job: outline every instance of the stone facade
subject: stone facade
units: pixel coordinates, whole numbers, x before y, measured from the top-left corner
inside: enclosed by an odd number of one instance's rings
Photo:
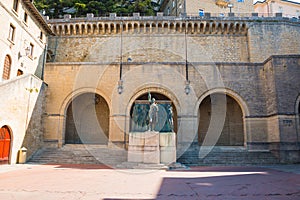
[[[25,146],[28,150],[26,155],[29,157],[37,150],[43,146],[43,126],[42,119],[44,111],[44,92],[47,86],[42,82],[44,64],[46,63],[45,51],[47,40],[47,36],[52,33],[48,25],[30,0],[21,0],[17,1],[5,0],[1,0],[0,5],[0,22],[1,26],[0,33],[0,90],[1,94],[0,109],[1,116],[0,119],[0,128],[7,127],[10,131],[9,157],[7,162],[13,164],[18,161],[18,150]],[[3,151],[1,146],[0,155]]]
[[[201,133],[198,129],[201,112],[207,113],[210,117],[211,129],[208,129],[208,135],[216,136],[206,139],[202,145],[215,145],[219,137],[223,138],[222,145],[241,145],[250,151],[272,151],[284,162],[300,162],[299,147],[299,90],[300,42],[294,39],[300,37],[299,23],[280,18],[244,18],[224,19],[212,18],[206,19],[172,18],[159,17],[129,18],[110,18],[66,19],[49,21],[53,32],[58,35],[49,38],[48,61],[45,71],[45,80],[48,85],[44,136],[46,145],[60,147],[65,144],[66,125],[68,116],[67,110],[75,99],[87,93],[93,93],[102,97],[108,106],[109,114],[108,146],[127,147],[130,130],[130,112],[135,100],[149,92],[159,94],[162,100],[171,100],[176,112],[176,149],[178,158],[192,144],[197,143]],[[205,98],[212,94],[221,94],[228,99],[228,106],[220,99],[212,103],[214,110],[200,110]],[[226,143],[224,137],[235,137],[237,142]],[[241,113],[231,119],[225,120],[230,113]],[[222,134],[223,124],[229,129],[223,132],[234,134]],[[230,131],[231,128],[239,131]]]
[[[230,11],[228,4],[232,4],[231,12],[239,16],[246,16],[250,14],[254,11],[253,1],[249,0],[244,0],[246,1],[241,2],[230,0],[231,1],[215,0],[200,0],[202,1],[196,0],[165,0],[161,2],[161,6],[160,10],[167,16],[181,16],[185,15],[190,16],[197,16],[201,15],[198,10],[203,10],[203,16],[205,13],[209,13],[214,16],[227,16]]]

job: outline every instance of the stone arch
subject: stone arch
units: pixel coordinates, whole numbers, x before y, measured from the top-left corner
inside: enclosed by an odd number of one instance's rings
[[[74,30],[74,25],[72,23],[70,26],[70,35],[73,35],[75,31]]]
[[[187,26],[187,33],[192,34],[193,34],[193,24],[189,22]]]
[[[241,24],[237,23],[235,28],[235,32],[239,34],[240,32],[240,25]]]
[[[159,108],[158,111],[160,118],[159,123],[158,121],[159,126],[157,127],[156,131],[163,132],[170,132],[173,130],[176,134],[177,130],[177,112],[176,107],[171,99],[165,95],[159,92],[151,92],[151,98],[155,99],[157,103]],[[148,94],[151,90],[142,90],[145,92],[141,94],[142,95],[136,97],[131,105],[130,110],[130,121],[129,128],[130,132],[143,132],[148,130],[149,129],[148,124],[149,126],[148,115],[148,111],[150,104],[148,100]],[[169,105],[172,109],[172,115],[169,111]],[[167,118],[171,116],[172,122]],[[173,123],[174,125],[174,130],[172,127]]]
[[[204,33],[204,23],[200,23],[200,33]]]
[[[109,132],[109,107],[107,103],[104,98],[99,95],[95,93],[84,93],[75,97],[70,103],[66,111],[65,128],[65,144],[108,144]]]
[[[195,34],[199,33],[199,24],[198,23],[194,23],[194,32]]]
[[[247,26],[244,22],[241,26],[240,30],[242,34],[246,34],[247,32]]]
[[[210,23],[206,23],[204,32],[205,34],[209,34],[210,32]]]
[[[178,23],[176,23],[175,28],[176,32],[180,32],[180,24]]]
[[[198,102],[199,104],[199,112],[198,117],[199,115],[198,136],[198,143],[200,146],[203,142],[207,131],[210,124],[210,116],[211,102],[210,97],[214,97],[216,99],[221,99],[217,96],[222,95],[224,99],[226,96],[226,114],[223,129],[222,127],[222,132],[218,140],[217,145],[226,146],[245,146],[247,138],[246,135],[246,128],[245,117],[249,115],[249,111],[246,104],[242,98],[237,94],[231,90],[222,88],[218,88],[206,92],[200,97]]]
[[[134,94],[129,101],[126,107],[126,115],[129,116],[131,107],[136,99],[146,93],[151,92],[155,93],[159,93],[165,96],[170,99],[172,99],[172,101],[175,107],[177,112],[180,112],[181,107],[177,98],[169,89],[165,88],[160,85],[150,84],[152,85],[146,85],[142,86],[135,91]]]
[[[111,108],[108,102],[110,102],[109,98],[100,90],[96,88],[80,88],[76,90],[75,90],[67,95],[63,101],[60,107],[59,112],[60,116],[61,116],[63,121],[62,122],[59,126],[58,128],[60,136],[59,137],[62,142],[61,144],[65,144],[64,143],[66,132],[66,122],[67,110],[70,105],[75,98],[83,94],[89,93],[93,93],[98,95],[102,97],[104,99],[108,106],[108,112],[111,113]]]
[[[81,34],[80,27],[79,23],[78,25],[77,23],[75,26],[75,34],[77,35]]]
[[[109,30],[110,28],[110,34],[114,33],[115,31],[115,24],[114,23],[110,23]]]
[[[0,128],[0,165],[2,164],[6,164],[10,163],[12,148],[13,135],[11,129],[8,125],[5,125]]]

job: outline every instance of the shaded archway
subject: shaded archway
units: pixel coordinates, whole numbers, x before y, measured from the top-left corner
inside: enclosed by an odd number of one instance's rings
[[[107,144],[109,135],[109,108],[107,103],[104,98],[97,94],[93,93],[86,93],[82,94],[72,100],[67,109],[65,140],[65,144]]]
[[[159,106],[159,114],[158,121],[162,124],[161,128],[156,131],[163,132],[171,132],[171,128],[176,134],[177,130],[177,111],[175,106],[171,100],[169,98],[162,94],[154,92],[151,92],[151,98],[154,98]],[[150,103],[148,100],[148,93],[144,93],[137,98],[136,99],[131,108],[130,113],[130,132],[143,131],[149,130],[148,129],[149,121],[148,114]],[[141,102],[144,104],[149,104],[145,106],[144,111],[142,108],[140,111],[134,110],[136,109],[135,104]],[[172,123],[170,120],[168,120],[172,118],[173,119]],[[142,121],[138,119],[143,118]],[[136,121],[140,121],[142,123],[140,123]]]
[[[226,95],[226,116],[224,125],[220,136],[216,144],[218,146],[244,146],[244,130],[243,117],[243,113],[240,106],[237,101],[228,95]],[[202,144],[207,133],[208,128],[210,124],[211,112],[211,106],[212,108],[211,99],[212,96],[217,99],[224,99],[224,94],[215,93],[208,96],[201,102],[199,109],[199,116],[198,141],[199,145],[203,145]]]
[[[11,146],[11,135],[10,130],[8,126],[2,126],[0,130],[0,164],[5,164],[9,163],[10,150]]]

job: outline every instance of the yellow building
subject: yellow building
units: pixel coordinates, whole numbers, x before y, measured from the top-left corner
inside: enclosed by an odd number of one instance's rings
[[[290,17],[290,18],[294,17],[299,18],[300,16],[300,3],[292,1],[286,0],[266,0],[262,1],[257,1],[254,5],[255,12],[259,13],[260,16],[266,16],[264,17],[271,16],[275,16],[276,13],[282,13],[282,16],[285,17]]]
[[[212,16],[225,16],[229,13],[235,13],[235,16],[239,15],[241,16],[245,15],[249,15],[254,11],[253,2],[249,0],[201,0],[203,1],[195,0],[161,0],[161,11],[167,16],[180,16],[184,15],[193,16],[201,16],[207,13],[211,13]]]

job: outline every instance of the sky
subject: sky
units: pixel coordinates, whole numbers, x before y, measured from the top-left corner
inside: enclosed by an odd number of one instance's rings
[[[291,1],[300,3],[300,0],[289,0]],[[262,0],[253,0],[254,4],[256,1],[264,1]]]

